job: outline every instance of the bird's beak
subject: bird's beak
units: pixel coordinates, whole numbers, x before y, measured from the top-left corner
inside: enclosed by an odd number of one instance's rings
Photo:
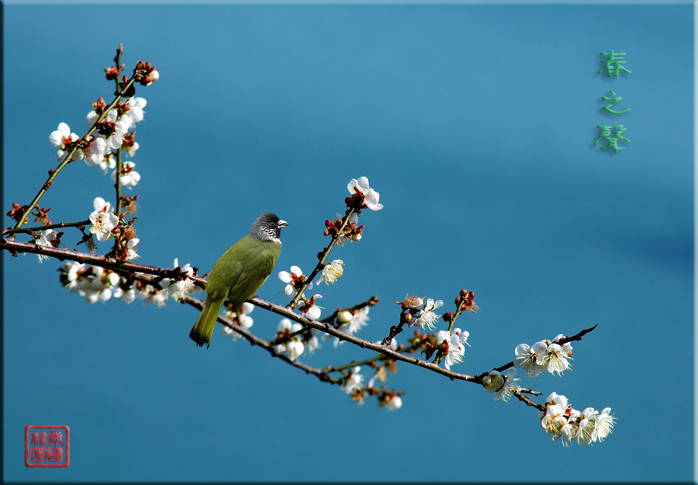
[[[278,224],[280,228],[281,227],[287,227],[289,225],[286,221],[282,220],[280,220]]]

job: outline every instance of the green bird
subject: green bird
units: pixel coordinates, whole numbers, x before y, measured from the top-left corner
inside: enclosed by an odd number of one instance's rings
[[[264,283],[271,274],[280,254],[281,247],[280,230],[289,224],[272,213],[268,212],[259,216],[252,225],[249,234],[228,248],[213,266],[207,280],[206,291],[207,295],[204,308],[190,333],[190,337],[199,346],[209,346],[219,312],[226,298],[231,301],[233,309],[238,309],[245,301],[254,296],[256,292]]]

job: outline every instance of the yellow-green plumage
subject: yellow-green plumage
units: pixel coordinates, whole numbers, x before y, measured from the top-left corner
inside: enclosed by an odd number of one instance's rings
[[[287,224],[271,213],[265,213],[256,220],[249,234],[228,248],[213,266],[207,281],[206,289],[207,295],[204,308],[189,335],[199,346],[209,345],[219,312],[226,298],[231,301],[233,309],[237,309],[247,300],[254,296],[272,272],[280,254],[281,244],[278,239],[279,229]]]

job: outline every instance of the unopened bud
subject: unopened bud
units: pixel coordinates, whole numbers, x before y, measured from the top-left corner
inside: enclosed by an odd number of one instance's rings
[[[487,392],[492,393],[496,392],[501,389],[504,384],[505,380],[503,376],[496,371],[492,371],[487,373],[482,379],[483,386]]]
[[[353,316],[349,311],[344,310],[339,313],[337,317],[338,322],[342,324],[345,324],[350,322]]]

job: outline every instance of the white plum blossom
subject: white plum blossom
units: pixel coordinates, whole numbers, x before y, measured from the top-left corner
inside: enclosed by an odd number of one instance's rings
[[[325,265],[318,280],[318,284],[324,281],[327,285],[335,283],[338,278],[343,275],[343,264],[344,264],[342,260],[336,259],[329,264]]]
[[[149,296],[145,299],[159,307],[164,307],[167,296],[165,292],[159,291]]]
[[[289,340],[281,344],[274,346],[275,352],[286,355],[292,361],[298,358],[304,352],[304,345],[300,338],[300,334],[293,337]],[[294,322],[286,318],[282,319],[277,328],[277,333],[282,334],[290,334],[301,331],[303,327],[300,323]]]
[[[118,224],[118,219],[115,214],[95,211],[89,217],[91,224],[90,232],[96,235],[98,240],[101,242],[106,241],[111,236],[111,232]]]
[[[601,442],[611,433],[614,426],[614,418],[611,414],[611,408],[606,406],[599,415],[598,411],[594,418],[595,424],[595,429],[592,435],[593,442],[597,441]]]
[[[515,382],[519,379],[515,377],[516,373],[516,369],[512,367],[507,370],[507,376],[506,374],[504,385],[499,389],[495,392],[494,400],[502,399],[502,401],[507,402],[512,395],[513,391],[519,387]]]
[[[130,157],[134,157],[136,153],[139,148],[139,146],[138,142],[133,141],[133,144],[124,147],[124,150],[126,154]]]
[[[351,396],[355,392],[360,390],[363,382],[364,376],[359,373],[361,369],[360,366],[355,366],[350,372],[349,370],[349,375],[345,377],[344,381],[341,386],[342,390]]]
[[[570,409],[569,412],[569,416],[566,416],[568,422],[562,426],[560,435],[562,446],[568,447],[570,442],[571,442],[578,437],[579,429],[579,425],[581,414],[578,410]]]
[[[581,412],[570,406],[566,397],[553,392],[546,400],[546,410],[540,412],[541,418],[541,427],[552,435],[553,442],[560,439],[564,447],[575,439],[579,445],[586,445],[597,441],[602,442],[612,431],[614,424],[614,417],[610,415],[611,408],[606,408],[600,413],[589,406]]]
[[[123,162],[121,171],[119,179],[119,184],[122,186],[131,188],[136,185],[137,185],[141,178],[139,173],[134,170],[135,163],[128,161]],[[113,181],[116,181],[117,170],[113,170],[111,177]]]
[[[389,410],[394,411],[400,409],[402,405],[402,401],[400,397],[400,396],[395,395],[385,404],[385,408]]]
[[[101,197],[96,197],[93,202],[93,207],[95,211],[112,212],[113,212],[112,204]]]
[[[127,116],[118,117],[118,113],[116,109],[112,109],[107,115],[106,120],[114,124],[114,132],[107,137],[106,140],[107,146],[113,149],[118,149],[123,144],[123,137],[129,130],[133,122],[132,119]],[[88,114],[88,121],[90,119]]]
[[[424,299],[423,297],[413,296],[409,296],[409,294],[408,294],[403,302],[405,308],[416,309],[418,309],[423,306]]]
[[[86,121],[89,126],[91,126],[96,122],[99,117],[99,114],[94,110],[90,110],[86,116]]]
[[[367,306],[355,311],[353,313],[346,310],[340,311],[337,316],[338,329],[343,332],[352,335],[356,334],[359,331],[366,326],[369,319],[369,307]],[[344,341],[328,334],[323,334],[323,340],[332,339],[334,348],[336,348],[344,343]]]
[[[120,287],[118,288],[120,291],[114,293],[113,296],[116,298],[120,298],[120,300],[126,304],[129,304],[136,300],[137,292],[135,288],[136,284],[135,282],[125,291]],[[123,277],[122,280],[126,280]]]
[[[89,219],[91,223],[90,233],[96,235],[98,240],[101,242],[105,241],[111,237],[113,229],[118,226],[119,218],[111,210],[111,203],[105,202],[103,198],[98,197],[94,199],[93,205],[96,210],[90,214]]]
[[[66,141],[71,142],[77,140],[77,135],[71,132],[69,125],[63,122],[60,122],[56,130],[50,133],[49,138],[49,143],[53,146],[59,148],[64,147]]]
[[[379,193],[369,187],[369,181],[367,177],[363,176],[358,179],[353,179],[348,183],[347,187],[351,195],[355,195],[357,189],[363,196],[366,205],[370,210],[377,211],[382,210],[383,205],[379,203]]]
[[[68,271],[62,274],[63,278],[61,280],[64,286],[68,287],[69,290],[73,292],[78,292],[79,288],[79,281],[78,277],[79,273],[85,269],[86,265],[82,263],[72,262],[67,262],[65,267]]]
[[[368,315],[370,308],[366,306],[352,313],[347,311],[341,312],[338,316],[338,321],[342,323],[339,328],[344,332],[350,334],[355,334],[364,327],[366,326],[369,319]]]
[[[105,155],[99,163],[99,167],[102,171],[104,175],[108,174],[110,170],[114,170],[117,164],[116,161],[116,157],[111,153],[106,155]]]
[[[85,163],[89,166],[101,165],[104,161],[105,156],[107,147],[106,142],[103,138],[99,137],[90,138],[88,147],[84,151]]]
[[[146,106],[147,102],[144,98],[140,97],[131,97],[133,98],[128,98],[127,103],[129,107],[128,111],[126,111],[121,117],[128,117],[131,121],[131,126],[135,126],[135,124],[143,120],[145,111],[142,109]]]
[[[72,133],[69,127],[66,123],[60,122],[57,129],[49,135],[49,143],[57,149],[58,160],[62,162],[67,155],[66,146],[71,143],[76,142],[80,138],[74,133]],[[85,153],[79,148],[75,153],[75,158],[79,160],[83,158]]]
[[[129,286],[128,280],[111,270],[95,266],[88,266],[80,263],[68,262],[61,270],[60,278],[62,285],[71,291],[78,293],[91,303],[103,302],[113,298],[118,299],[127,304],[132,303],[137,297],[163,307],[169,294],[167,290],[156,289],[154,286],[137,281],[132,281]],[[137,272],[136,275],[147,276]],[[162,280],[166,284],[168,280]]]
[[[187,278],[177,281],[173,278],[164,278],[161,283],[166,298],[172,298],[176,301],[180,302],[195,289],[195,284],[191,279]],[[194,276],[194,268],[188,263],[181,267],[181,269],[184,274],[190,276]],[[179,267],[178,259],[175,257],[173,269]]]
[[[551,343],[547,348],[546,352],[539,355],[539,363],[547,368],[550,373],[561,375],[566,370],[570,367],[568,360],[570,358],[571,352],[566,352],[563,347],[555,343]],[[571,348],[568,344],[566,347]]]
[[[572,353],[572,347],[570,343],[566,343],[562,346],[554,342],[563,338],[563,335],[558,335],[552,343],[546,340],[537,342],[532,346],[525,344],[519,344],[515,349],[516,358],[514,360],[514,365],[518,368],[525,370],[529,377],[534,378],[541,374],[544,370],[561,375],[566,370],[571,367],[568,361],[571,357]]]
[[[532,347],[524,343],[516,346],[514,364],[516,368],[519,368],[524,370],[530,378],[534,378],[541,374],[545,369],[543,366],[538,364],[538,353]]]
[[[549,343],[547,340],[535,343],[532,349],[538,354],[537,360],[537,364],[545,368],[548,372],[560,375],[571,366],[567,360],[571,358],[572,350],[571,344],[567,343],[562,346],[556,343]]]
[[[308,302],[301,300],[298,305],[298,309],[303,313],[305,317],[311,320],[318,320],[321,314],[322,307],[315,305],[315,300],[323,297],[321,294],[314,294]]]
[[[447,370],[450,370],[451,365],[462,362],[465,350],[463,343],[467,344],[467,339],[470,333],[457,328],[451,334],[447,331],[439,331],[437,334],[436,339],[439,344],[444,343],[446,344],[446,354],[444,357],[444,365]]]
[[[562,427],[568,423],[567,419],[564,415],[567,410],[567,400],[565,396],[559,395],[553,392],[546,401],[546,410],[541,419],[541,427],[549,433],[553,435],[552,438],[555,441],[561,437],[562,431]]]
[[[280,271],[278,274],[279,279],[286,284],[283,290],[283,292],[286,296],[290,298],[294,296],[297,290],[294,285],[294,283],[296,280],[304,275],[300,267],[294,265],[290,267],[291,272],[284,271]],[[307,289],[312,289],[312,283],[310,283]]]
[[[231,319],[236,315],[239,325],[244,329],[248,329],[254,324],[254,319],[248,315],[256,308],[251,303],[244,302],[241,308],[241,311],[237,313],[227,310],[223,312],[224,318]],[[231,328],[227,326],[223,326],[222,331],[225,335],[232,337],[233,340],[236,340],[242,335]]]
[[[421,310],[418,318],[409,323],[409,326],[420,326],[424,329],[433,330],[440,316],[434,313],[434,310],[443,306],[443,300],[437,300],[435,301],[429,297]]]
[[[112,297],[112,286],[118,284],[120,278],[117,274],[109,271],[106,274],[104,268],[93,266],[89,272],[85,272],[82,278],[77,281],[77,292],[86,299],[89,303],[93,304],[99,301],[104,302],[108,300]]]
[[[136,250],[136,246],[137,246],[139,242],[139,238],[133,238],[127,241],[127,253],[125,257],[125,261],[130,261],[139,257],[141,257],[137,254]]]
[[[306,342],[305,341],[305,346],[309,353],[313,353],[316,349],[320,348],[320,345],[319,340],[315,334],[314,335],[315,331],[313,330],[313,334],[311,338]]]
[[[590,444],[593,440],[593,435],[596,429],[596,415],[598,414],[592,407],[588,407],[582,411],[577,436],[577,440],[578,444],[583,445]]]
[[[57,237],[57,233],[51,229],[47,229],[45,233],[42,234],[39,238],[35,240],[36,246],[52,246],[52,241]],[[48,256],[41,254],[37,254],[38,260],[41,264],[43,261],[48,259]]]

